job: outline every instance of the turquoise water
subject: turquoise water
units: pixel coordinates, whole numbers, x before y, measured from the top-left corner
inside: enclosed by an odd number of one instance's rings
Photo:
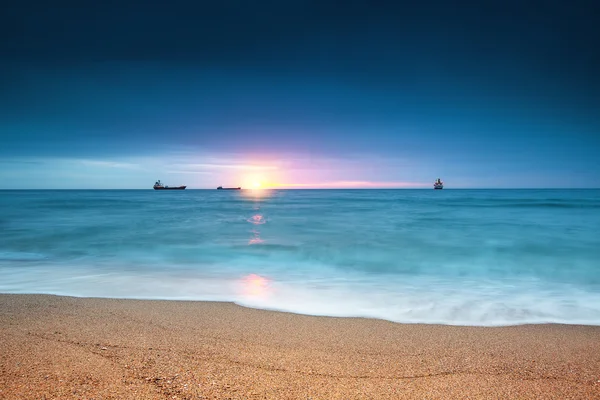
[[[399,322],[474,325],[505,325],[548,322],[600,325],[600,190],[305,190],[239,191],[191,190],[177,191],[0,191],[0,293],[46,293],[79,296],[233,301],[241,305],[318,315],[375,317]]]

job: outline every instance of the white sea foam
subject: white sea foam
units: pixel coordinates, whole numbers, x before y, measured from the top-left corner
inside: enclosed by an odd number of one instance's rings
[[[536,323],[556,323],[600,325],[600,293],[583,290],[568,284],[550,284],[534,279],[514,281],[471,280],[467,281],[421,277],[400,278],[391,276],[375,278],[358,274],[346,275],[343,279],[328,278],[282,279],[251,273],[229,277],[216,273],[208,275],[173,270],[169,273],[121,269],[110,271],[102,269],[72,267],[68,269],[43,268],[33,267],[26,274],[22,269],[4,267],[4,278],[0,285],[0,293],[43,293],[87,297],[183,300],[230,301],[247,307],[323,316],[375,318],[404,323],[423,323],[482,326],[497,326]]]

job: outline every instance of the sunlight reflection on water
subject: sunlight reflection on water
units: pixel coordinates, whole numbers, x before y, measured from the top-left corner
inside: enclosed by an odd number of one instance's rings
[[[248,242],[248,245],[252,245],[263,244],[265,241],[261,237],[261,233],[257,227],[264,224],[267,222],[265,216],[260,211],[260,207],[262,198],[259,196],[265,192],[270,192],[263,190],[252,190],[248,192],[256,192],[252,209],[256,213],[246,220],[248,222],[256,227],[250,230],[251,236]]]
[[[259,298],[265,298],[269,296],[271,291],[270,280],[262,276],[255,274],[250,274],[242,279],[242,287],[241,294],[246,297]]]

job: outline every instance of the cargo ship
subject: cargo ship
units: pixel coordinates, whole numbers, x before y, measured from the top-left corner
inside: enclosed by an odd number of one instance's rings
[[[434,183],[433,187],[435,188],[433,189],[439,190],[443,189],[443,183],[439,177]]]
[[[225,187],[225,188],[221,186],[217,187],[217,190],[241,190],[241,187]]]
[[[154,190],[182,190],[186,189],[186,186],[180,186],[172,187],[162,184],[160,180],[159,180],[153,185]]]

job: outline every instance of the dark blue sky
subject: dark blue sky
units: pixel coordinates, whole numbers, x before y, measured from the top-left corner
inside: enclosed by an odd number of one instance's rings
[[[249,180],[319,186],[366,186],[395,187],[429,185],[438,174],[452,187],[600,187],[600,2],[517,1],[492,2],[470,1],[377,2],[281,1],[165,2],[161,5],[127,1],[116,2],[12,2],[0,15],[0,175],[3,187],[146,187],[157,178],[203,187]]]

